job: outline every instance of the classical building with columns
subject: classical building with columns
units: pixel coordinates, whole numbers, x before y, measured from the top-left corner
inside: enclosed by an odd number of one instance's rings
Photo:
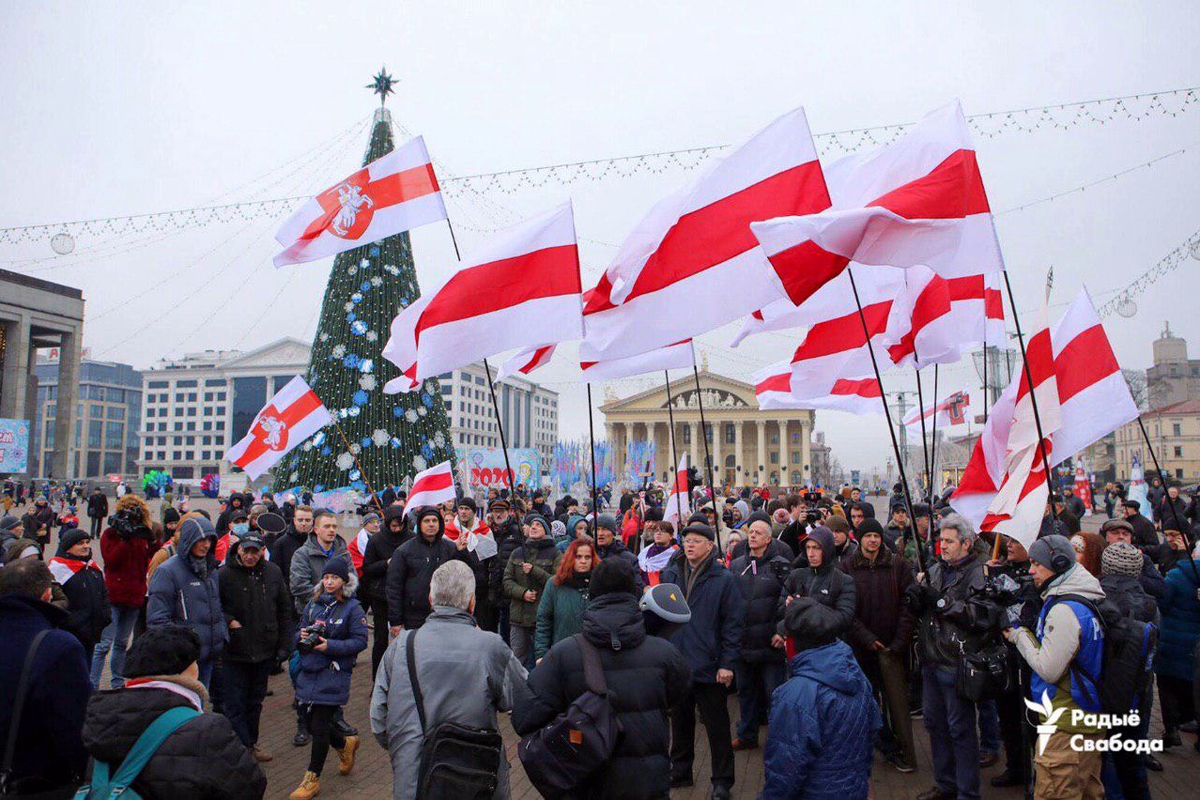
[[[55,421],[55,441],[63,443],[54,450],[50,463],[42,467],[43,477],[73,478],[72,433],[75,426],[84,312],[82,290],[0,269],[0,418],[26,420],[31,426],[36,414],[38,379],[35,371],[38,348],[59,348],[58,379],[58,406],[61,410]]]
[[[705,449],[701,437],[700,402],[702,398],[710,453],[717,470],[717,482],[727,485],[799,486],[812,481],[812,440],[815,412],[808,410],[763,411],[758,407],[753,385],[710,372],[706,367],[699,374],[701,394],[698,398],[695,378],[689,375],[670,382],[670,408],[675,422],[675,441],[681,457],[686,452],[694,465],[703,465]],[[607,437],[614,450],[618,464],[626,464],[631,442],[654,441],[653,480],[668,480],[672,458],[667,385],[663,385],[623,399],[608,397],[600,409],[604,416]]]

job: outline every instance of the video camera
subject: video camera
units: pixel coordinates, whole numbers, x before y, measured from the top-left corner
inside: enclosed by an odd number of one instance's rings
[[[970,602],[977,610],[976,618],[982,623],[985,619],[988,631],[998,634],[1006,628],[1022,625],[1021,610],[1028,588],[1032,583],[1032,577],[1028,575],[1014,575],[1008,572],[994,573],[987,571],[984,585],[973,593]]]
[[[154,538],[153,531],[145,525],[143,517],[139,510],[132,508],[127,508],[118,511],[109,517],[107,522],[109,527],[115,531],[118,536],[124,539],[141,538],[151,542]]]

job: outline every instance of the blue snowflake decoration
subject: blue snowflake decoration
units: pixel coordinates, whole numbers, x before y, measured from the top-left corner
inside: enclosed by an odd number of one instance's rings
[[[371,246],[368,252],[370,256],[375,257],[379,256],[381,252],[379,246]]]
[[[431,458],[434,452],[432,447],[427,442],[421,446],[421,453],[427,460]]]
[[[352,488],[358,491],[362,491],[366,489],[366,486],[364,482],[360,480],[354,480],[351,485]]]
[[[392,437],[390,441],[392,447],[397,449],[401,447],[402,445],[401,441],[396,437]]]
[[[353,481],[359,481],[361,478],[361,472],[355,468],[348,473],[348,477]]]
[[[364,280],[360,285],[361,292],[367,292],[371,289],[371,285],[368,280]],[[362,295],[359,293],[359,299],[362,300]]]
[[[361,409],[356,406],[348,409],[348,414],[352,417],[356,417],[360,415]]]
[[[360,303],[363,299],[363,294],[356,292],[351,295],[350,299],[352,303],[356,304]]]
[[[343,364],[345,367],[353,369],[358,367],[362,359],[357,354],[351,353],[345,356],[343,360]]]
[[[393,412],[394,416],[398,418],[403,418],[405,411],[401,406],[393,406]]]
[[[352,323],[357,320],[357,316],[355,312],[348,312],[346,318],[348,323]]]
[[[373,359],[367,358],[361,360],[358,368],[361,373],[366,374],[371,374],[373,371]]]
[[[368,393],[364,390],[359,389],[352,397],[352,402],[357,406],[365,405],[369,399]]]
[[[366,449],[372,445],[372,441],[370,437],[364,437],[361,441],[361,446]]]
[[[324,431],[320,431],[312,437],[312,442],[313,446],[317,447],[321,447],[324,443],[326,438],[326,434]],[[298,462],[298,458],[293,460]]]
[[[422,392],[421,396],[421,400],[423,404],[426,408],[432,409],[434,401],[432,396],[427,392]]]
[[[323,456],[327,456],[331,455],[332,451],[329,446],[323,446],[320,451]]]
[[[350,328],[352,335],[361,336],[365,335],[368,329],[367,323],[362,320],[355,320],[351,322]]]

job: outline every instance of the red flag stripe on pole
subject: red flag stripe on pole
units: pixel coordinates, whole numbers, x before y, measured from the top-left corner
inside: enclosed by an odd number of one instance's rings
[[[384,208],[441,191],[431,165],[427,163],[383,177],[375,181],[369,181],[369,170],[365,168],[353,174],[343,182],[366,187],[365,191],[375,203],[373,210]],[[325,212],[311,223],[300,237],[300,241],[313,239],[329,228],[331,221],[341,212],[341,206],[333,196],[318,195],[317,198]]]
[[[285,409],[279,409],[280,413],[286,413],[289,418],[300,419],[309,415],[322,405],[316,393],[311,390],[298,397],[296,401]],[[261,439],[253,439],[237,460],[237,465],[243,467],[251,463],[268,451],[269,449]],[[250,431],[258,421],[257,416],[250,426]]]

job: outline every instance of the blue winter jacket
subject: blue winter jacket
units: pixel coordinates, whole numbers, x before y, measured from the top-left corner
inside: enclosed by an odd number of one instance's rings
[[[800,651],[789,663],[790,679],[773,693],[764,758],[765,781],[760,800],[812,798],[833,798],[843,800],[867,797],[875,736],[881,725],[881,716],[872,694],[870,685],[854,658],[851,647],[838,640],[822,647]]]
[[[342,706],[348,702],[356,655],[366,649],[368,641],[368,630],[365,613],[358,601],[352,597],[338,601],[334,595],[324,593],[305,607],[300,624],[301,630],[318,622],[325,624],[321,635],[328,642],[325,652],[313,651],[300,654],[295,693],[296,699],[302,703]]]
[[[1159,605],[1162,621],[1155,663],[1155,672],[1191,682],[1195,675],[1195,650],[1200,634],[1200,600],[1196,599],[1198,585],[1192,562],[1185,559],[1178,562],[1165,579],[1167,590]]]
[[[669,638],[693,669],[693,680],[698,683],[715,684],[718,668],[733,671],[739,658],[743,629],[744,601],[736,579],[716,556],[715,547],[689,591],[687,583],[687,560],[681,549],[660,574],[661,583],[674,583],[683,589],[691,614],[690,621],[673,632]],[[647,630],[654,630],[656,626],[652,625]]]
[[[150,581],[147,611],[147,625],[151,627],[171,623],[187,625],[198,634],[201,645],[200,662],[208,661],[221,655],[228,637],[227,622],[222,611],[218,580],[218,563],[214,554],[217,538],[215,530],[211,522],[203,518],[186,519],[179,529],[176,552],[155,571]],[[205,559],[204,577],[199,576],[190,556],[191,549],[203,538],[208,538],[212,545]]]

